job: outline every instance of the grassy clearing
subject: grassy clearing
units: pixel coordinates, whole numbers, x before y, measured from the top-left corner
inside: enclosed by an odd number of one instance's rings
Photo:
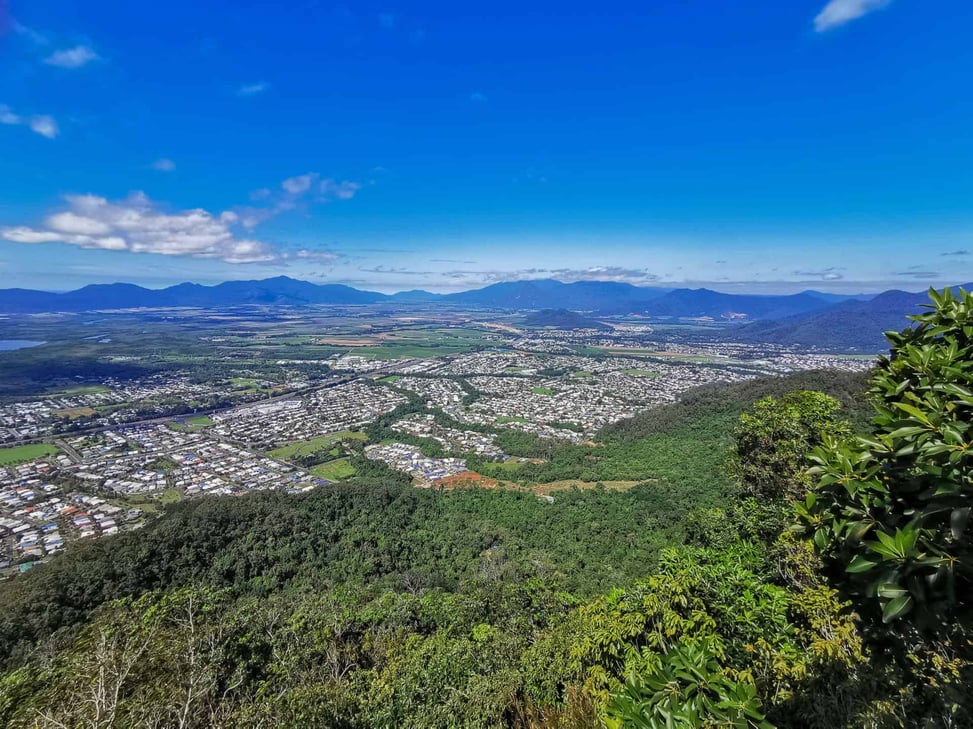
[[[52,397],[59,396],[67,396],[87,394],[97,394],[111,392],[108,387],[101,385],[91,385],[87,386],[77,386],[55,391],[47,395]]]
[[[270,388],[265,387],[261,382],[253,378],[247,378],[235,377],[230,379],[231,385],[238,390],[250,391],[254,392],[259,391],[266,391]]]
[[[541,387],[533,388],[532,393],[536,395],[549,396],[553,396],[555,393],[553,389]]]
[[[493,464],[495,469],[508,473],[515,473],[523,467],[524,462],[516,458],[512,458],[508,460],[500,463]]]
[[[182,500],[183,496],[182,492],[174,488],[168,488],[163,491],[161,498],[161,503],[166,504],[175,503]]]
[[[347,458],[342,458],[312,468],[311,472],[315,475],[330,481],[336,481],[351,477],[356,473],[356,469]]]
[[[651,378],[658,378],[662,374],[656,371],[640,369],[626,369],[621,372],[627,375],[636,377]]]
[[[593,377],[593,373],[586,371],[578,371],[573,373],[572,372],[572,377],[580,379],[585,379]]]
[[[517,423],[523,423],[528,422],[526,418],[517,416],[499,416],[495,419],[497,424]]]
[[[271,457],[284,460],[303,455],[320,450],[343,440],[364,440],[367,436],[362,432],[344,431],[338,433],[322,436],[308,440],[291,443],[268,452]]]
[[[477,347],[473,345],[460,344],[456,345],[423,345],[387,343],[381,346],[369,347],[357,347],[349,353],[374,359],[385,360],[421,358],[430,358],[454,354],[462,354],[474,351]]]
[[[195,416],[181,421],[167,424],[170,429],[182,432],[192,432],[204,429],[205,428],[214,425],[214,421],[208,416]]]
[[[0,466],[14,465],[50,456],[54,456],[60,453],[60,450],[51,444],[30,444],[14,447],[0,449]]]
[[[539,494],[546,495],[555,492],[575,489],[584,490],[596,488],[599,484],[608,490],[615,491],[626,491],[643,482],[626,480],[618,481],[605,481],[593,482],[577,480],[565,480],[535,485],[531,490]]]
[[[54,411],[56,416],[71,420],[79,418],[92,416],[97,414],[93,408],[85,407],[79,408],[71,408]]]

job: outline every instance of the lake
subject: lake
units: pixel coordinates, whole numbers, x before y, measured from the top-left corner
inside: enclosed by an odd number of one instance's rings
[[[0,352],[7,351],[11,351],[38,346],[46,343],[42,341],[20,340],[0,340]]]

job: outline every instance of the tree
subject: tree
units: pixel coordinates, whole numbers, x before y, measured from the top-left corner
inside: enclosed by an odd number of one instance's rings
[[[932,305],[927,313],[912,317],[917,325],[900,333],[886,334],[892,346],[890,355],[881,359],[871,381],[870,393],[876,413],[871,434],[858,438],[828,437],[811,458],[815,464],[811,472],[817,483],[798,512],[813,530],[816,546],[842,572],[840,581],[869,601],[878,601],[885,623],[910,615],[921,629],[939,630],[948,618],[971,606],[973,557],[968,527],[973,496],[973,296],[961,289],[957,295],[947,289],[941,293],[930,290]]]
[[[607,708],[606,726],[610,729],[692,729],[721,726],[745,729],[772,729],[760,709],[760,703],[754,684],[744,681],[734,681],[722,668],[719,660],[722,650],[715,639],[684,640],[661,658],[655,671],[639,676],[630,676],[621,691],[614,694]]]
[[[744,491],[758,498],[795,500],[803,498],[811,482],[807,470],[807,455],[822,442],[822,433],[846,434],[849,428],[837,418],[842,405],[838,400],[822,393],[813,391],[797,391],[784,394],[781,398],[767,397],[756,402],[751,410],[743,413],[736,434],[735,469]]]

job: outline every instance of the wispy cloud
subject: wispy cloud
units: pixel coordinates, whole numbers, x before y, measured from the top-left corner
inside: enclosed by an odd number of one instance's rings
[[[489,284],[514,281],[525,281],[545,279],[553,279],[567,283],[581,281],[606,281],[641,285],[657,283],[662,280],[662,276],[646,269],[617,266],[595,266],[586,268],[554,268],[538,267],[513,270],[457,270],[438,272],[434,274],[444,278],[469,284]]]
[[[823,281],[838,281],[844,279],[844,275],[841,273],[844,269],[837,267],[829,267],[821,270],[802,270],[794,271],[793,275],[807,278],[816,279]]]
[[[295,195],[299,195],[308,191],[317,176],[317,173],[309,173],[286,179],[281,183],[282,188],[288,193]]]
[[[939,278],[941,274],[937,272],[923,269],[923,268],[916,266],[912,266],[907,270],[893,273],[894,276],[900,277],[911,278],[919,280],[927,280],[937,278]]]
[[[8,106],[4,105],[0,105],[0,124],[11,126],[25,126],[34,132],[49,139],[53,139],[57,137],[60,131],[56,121],[50,115],[44,115],[22,116],[16,113]]]
[[[176,169],[176,165],[171,159],[165,158],[161,158],[153,162],[151,166],[155,170],[163,172],[171,172]]]
[[[45,64],[67,69],[77,69],[99,58],[98,54],[91,48],[85,45],[79,45],[72,48],[57,50],[45,59]]]
[[[29,123],[30,129],[36,133],[49,139],[53,139],[57,137],[60,132],[59,128],[56,122],[51,116],[45,115],[38,115],[30,118]]]
[[[9,125],[18,125],[22,123],[21,117],[13,113],[9,107],[5,105],[0,105],[0,124]]]
[[[469,98],[471,102],[475,103],[480,104],[484,103],[488,101],[488,97],[484,94],[480,92],[472,92]]]
[[[946,252],[941,253],[941,256],[948,257],[963,257],[973,255],[969,250],[962,249],[954,251]]]
[[[831,0],[814,19],[814,27],[817,32],[824,32],[843,25],[884,7],[889,4],[892,0]]]
[[[0,237],[11,242],[29,244],[59,242],[84,248],[216,259],[231,263],[268,263],[281,260],[281,255],[265,243],[235,236],[231,228],[239,222],[238,216],[231,212],[214,215],[201,208],[170,213],[164,212],[142,192],[135,192],[123,200],[113,201],[94,195],[67,195],[65,209],[49,216],[39,228],[23,226],[0,229]]]
[[[319,190],[321,201],[338,200],[349,200],[353,198],[362,187],[361,183],[350,181],[338,181],[330,178],[321,181]]]
[[[422,271],[412,270],[400,267],[399,268],[380,265],[369,267],[359,267],[359,271],[365,273],[384,274],[414,276],[434,276],[437,272],[427,271]]]
[[[46,36],[39,32],[22,24],[15,20],[11,20],[10,24],[14,32],[30,41],[32,43],[38,46],[45,46],[50,42]],[[0,0],[0,15],[4,13],[5,0]]]
[[[263,93],[270,88],[270,84],[263,81],[240,86],[237,90],[237,96],[244,97],[252,97]]]
[[[251,193],[250,198],[254,205],[238,207],[235,211],[239,214],[241,225],[251,229],[281,213],[312,204],[352,199],[362,187],[362,184],[354,181],[329,178],[322,179],[318,172],[309,172],[282,180],[280,189],[275,191],[269,188],[262,188]]]
[[[342,254],[335,251],[327,250],[317,250],[301,249],[296,251],[282,253],[283,260],[292,260],[322,263],[335,263],[345,258]]]

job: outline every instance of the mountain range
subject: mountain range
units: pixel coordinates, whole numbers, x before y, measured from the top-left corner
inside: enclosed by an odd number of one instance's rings
[[[166,307],[195,307],[208,308],[255,305],[410,305],[435,303],[460,307],[540,311],[538,323],[550,318],[553,326],[563,325],[571,311],[600,316],[627,315],[677,319],[696,318],[741,322],[731,335],[736,340],[873,351],[884,346],[883,331],[907,327],[906,315],[918,312],[927,295],[894,290],[875,295],[844,296],[810,290],[790,295],[729,294],[706,289],[642,287],[620,282],[535,280],[497,283],[480,289],[447,294],[436,294],[419,290],[388,294],[362,290],[339,284],[315,284],[283,276],[264,280],[226,282],[212,286],[184,283],[162,289],[149,289],[126,283],[88,285],[75,291],[60,293],[21,289],[0,290],[0,313],[81,312],[85,311]]]
[[[535,280],[497,283],[480,289],[448,294],[435,294],[419,290],[388,295],[337,284],[319,285],[282,276],[258,281],[231,281],[212,286],[184,283],[162,289],[149,289],[126,283],[88,285],[72,292],[58,293],[19,289],[0,290],[0,313],[66,312],[157,307],[215,307],[249,305],[341,305],[445,303],[460,306],[516,310],[567,309],[608,315],[615,314],[642,314],[658,317],[692,317],[737,318],[744,320],[772,319],[802,314],[822,309],[835,302],[835,296],[811,291],[786,296],[729,294],[703,289],[679,289],[656,287],[641,287],[619,282],[585,281],[566,283],[554,280]],[[841,302],[849,297],[836,297]]]
[[[929,303],[928,294],[889,290],[866,301],[852,300],[837,303],[820,310],[773,320],[759,321],[744,326],[734,333],[734,339],[755,343],[769,343],[840,349],[859,349],[870,352],[888,349],[884,331],[905,329],[910,323],[907,317],[921,312],[924,305]],[[971,291],[973,283],[962,287]]]

